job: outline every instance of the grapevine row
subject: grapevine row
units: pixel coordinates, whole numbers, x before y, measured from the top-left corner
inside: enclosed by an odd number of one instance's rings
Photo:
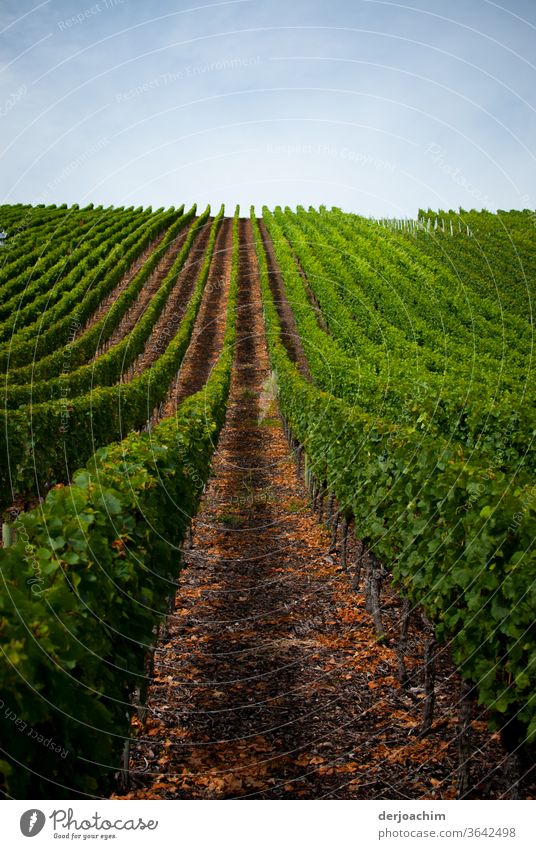
[[[261,277],[267,335],[273,368],[277,377],[280,406],[291,434],[322,491],[333,493],[347,522],[353,519],[357,535],[369,551],[389,569],[398,588],[416,604],[421,604],[435,625],[437,638],[450,641],[453,657],[464,679],[471,681],[481,703],[487,707],[494,726],[511,728],[514,747],[536,735],[536,641],[533,612],[536,601],[536,555],[533,534],[536,506],[534,483],[522,470],[514,477],[501,471],[476,465],[466,458],[461,447],[441,443],[436,436],[420,435],[416,446],[415,432],[405,425],[392,423],[364,412],[307,381],[290,360],[284,344],[260,231],[252,212]],[[281,270],[286,284],[290,277],[284,265]]]
[[[101,795],[111,786],[129,726],[133,693],[144,679],[144,660],[152,645],[156,625],[161,621],[175,591],[180,562],[179,550],[209,474],[210,461],[225,415],[235,343],[238,275],[238,208],[233,223],[233,254],[225,336],[221,354],[203,389],[183,402],[175,414],[144,434],[133,433],[122,441],[102,447],[83,468],[74,473],[72,485],[52,490],[38,510],[20,516],[17,525],[18,543],[0,552],[0,620],[10,622],[9,630],[0,631],[0,642],[5,662],[0,669],[0,688],[12,710],[45,737],[62,742],[66,756],[50,747],[36,747],[28,735],[1,734],[4,742],[0,762],[0,778],[4,791],[17,798]],[[2,711],[3,732],[8,721]],[[204,264],[201,279],[209,265]]]

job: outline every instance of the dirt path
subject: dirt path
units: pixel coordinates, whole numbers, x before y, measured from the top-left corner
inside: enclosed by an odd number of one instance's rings
[[[284,294],[284,285],[279,267],[276,259],[273,245],[264,222],[260,220],[259,227],[267,259],[269,280],[282,331],[282,340],[292,361],[296,364],[301,374],[310,380],[311,378],[307,361],[292,310]]]
[[[137,358],[123,378],[125,382],[139,375],[153,364],[161,355],[177,332],[195,287],[195,283],[203,264],[208,245],[213,219],[209,218],[196,235],[185,263],[179,273],[165,305],[148,338],[143,351]]]
[[[126,273],[112,290],[99,304],[97,308],[78,332],[78,336],[80,336],[95,325],[109,310],[121,294],[129,285],[153,252],[156,250],[165,237],[166,229],[158,237],[151,242],[133,262]]]
[[[156,267],[143,286],[135,301],[122,318],[113,332],[103,345],[98,348],[91,360],[94,361],[109,349],[123,340],[130,333],[145,311],[148,305],[160,287],[180,252],[191,228],[195,225],[195,221],[182,229],[176,237],[167,248],[158,262]],[[163,238],[163,236],[149,247],[135,264],[136,268],[132,268],[126,278],[121,282],[119,291],[115,291],[104,303],[106,307],[104,312],[108,311],[117,298],[127,287]]]
[[[213,473],[194,526],[194,547],[185,551],[181,583],[167,631],[156,652],[154,678],[148,694],[148,717],[145,724],[133,720],[137,736],[131,752],[131,791],[120,798],[228,799],[233,798],[384,798],[452,798],[456,792],[456,718],[452,684],[438,687],[436,719],[432,734],[423,740],[416,734],[422,717],[421,696],[402,693],[396,681],[396,654],[391,646],[379,645],[361,595],[352,591],[349,578],[329,552],[329,535],[313,515],[278,418],[263,327],[261,296],[249,222],[241,221],[238,339],[227,418],[214,459]],[[489,770],[500,770],[500,752],[480,723],[474,723],[475,740],[481,747],[481,797],[500,795],[500,774]],[[411,627],[408,653],[410,670],[418,668],[423,643],[418,629]],[[395,598],[385,606],[396,608]]]
[[[177,407],[185,398],[201,389],[205,384],[222,348],[225,331],[232,259],[232,219],[226,218],[221,225],[217,236],[208,279],[205,288],[203,298],[196,321],[191,341],[176,379],[171,387],[162,410],[162,417],[173,415]]]

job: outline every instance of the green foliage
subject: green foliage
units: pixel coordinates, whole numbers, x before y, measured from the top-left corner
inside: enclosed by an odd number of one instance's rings
[[[536,519],[536,485],[522,466],[510,470],[489,464],[490,454],[418,429],[413,422],[393,421],[376,410],[361,409],[359,393],[337,396],[326,390],[335,377],[337,362],[327,334],[321,337],[295,261],[269,213],[265,210],[287,291],[317,385],[304,379],[290,360],[282,340],[279,319],[272,294],[262,241],[252,212],[271,362],[277,375],[280,406],[294,436],[304,448],[309,469],[335,493],[341,506],[355,517],[357,532],[391,570],[398,589],[423,606],[435,623],[438,637],[451,642],[453,655],[462,675],[475,682],[481,703],[487,706],[496,726],[515,716],[528,737],[535,727],[536,645],[536,552],[534,546]],[[521,427],[520,440],[531,437]]]
[[[196,233],[208,219],[209,209],[196,219],[179,254],[158,291],[133,329],[121,341],[89,363],[73,368],[73,361],[79,358],[82,350],[89,353],[90,340],[97,346],[103,344],[103,332],[105,328],[109,333],[132,304],[155,269],[164,252],[178,235],[194,219],[195,207],[186,215],[182,215],[172,224],[158,249],[151,254],[131,282],[101,319],[75,343],[70,344],[61,350],[64,365],[68,363],[70,371],[54,377],[58,358],[45,358],[39,362],[34,370],[42,374],[45,361],[50,373],[46,378],[36,382],[34,373],[32,382],[11,386],[12,374],[7,375],[6,407],[16,408],[29,403],[38,404],[61,396],[71,398],[89,391],[94,386],[108,386],[116,384],[143,350],[150,334],[164,307],[170,292],[187,258]]]
[[[9,493],[26,495],[34,485],[49,487],[54,482],[70,479],[71,470],[86,462],[96,448],[118,439],[124,434],[142,428],[163,400],[187,349],[208,276],[218,229],[223,217],[223,206],[213,223],[204,262],[198,274],[193,293],[177,331],[162,354],[148,369],[128,383],[109,386],[96,386],[89,392],[78,396],[21,408],[16,411],[3,410],[0,414],[1,425],[5,438],[0,445],[0,490],[8,501]],[[191,233],[164,284],[168,291],[185,259],[193,238]]]
[[[155,623],[164,615],[170,595],[174,595],[180,564],[179,546],[197,506],[210,471],[210,462],[225,415],[235,341],[238,255],[238,209],[234,223],[232,272],[225,339],[222,352],[204,388],[184,402],[173,417],[164,420],[149,433],[133,433],[123,441],[100,448],[84,468],[74,473],[72,486],[52,489],[39,509],[18,517],[18,543],[0,552],[0,646],[5,660],[0,669],[0,688],[4,705],[0,711],[4,753],[0,771],[4,792],[18,798],[71,797],[75,795],[102,795],[110,787],[129,724],[132,693],[144,678],[144,658],[152,643]],[[37,734],[59,746],[60,752],[35,740]]]
[[[8,321],[11,334],[0,345],[0,367],[4,372],[36,361],[66,344],[73,333],[73,318],[77,327],[84,324],[105,296],[109,294],[127,271],[131,264],[159,232],[176,217],[175,211],[161,215],[157,213],[149,217],[144,213],[140,220],[134,213],[130,213],[120,239],[110,233],[104,243],[99,242],[81,263],[73,268],[60,283],[57,290],[60,298],[55,302],[50,290],[35,301],[45,311],[36,318],[32,302],[26,306],[32,312],[28,321],[21,325],[16,313]],[[53,305],[45,309],[48,296],[52,297]]]
[[[435,434],[464,444],[466,449],[489,455],[488,465],[515,469],[521,462],[529,468],[534,461],[534,412],[533,365],[526,353],[531,347],[530,328],[514,315],[504,316],[492,305],[462,286],[448,268],[436,269],[410,241],[355,216],[334,212],[320,214],[298,208],[297,214],[277,209],[273,215],[265,209],[263,215],[285,275],[286,287],[315,380],[320,387],[370,413],[394,422],[411,425],[420,434]]]

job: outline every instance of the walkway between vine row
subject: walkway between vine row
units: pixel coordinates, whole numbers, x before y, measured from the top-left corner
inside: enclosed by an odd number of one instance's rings
[[[447,798],[455,796],[456,747],[453,684],[438,689],[437,730],[424,740],[417,735],[422,706],[419,695],[403,693],[396,682],[396,657],[393,648],[378,644],[361,595],[351,590],[349,576],[338,568],[337,555],[329,555],[329,534],[314,518],[303,484],[296,476],[295,466],[279,420],[264,333],[258,271],[249,221],[240,221],[240,239],[238,343],[226,423],[214,458],[213,473],[193,527],[193,548],[187,549],[174,611],[156,655],[154,680],[149,690],[147,722],[134,721],[137,735],[131,754],[131,790],[120,798],[226,799],[231,798]],[[414,664],[420,650],[416,640]]]

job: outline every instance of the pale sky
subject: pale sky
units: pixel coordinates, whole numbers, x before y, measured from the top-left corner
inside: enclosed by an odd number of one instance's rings
[[[536,208],[536,3],[529,0],[413,0],[409,4],[371,0],[237,0],[203,4],[190,0],[158,0],[148,3],[131,0],[0,0],[0,203],[31,202],[160,206],[225,203],[230,213],[237,202],[246,214],[250,204],[334,206],[367,215],[415,216],[419,208]]]

